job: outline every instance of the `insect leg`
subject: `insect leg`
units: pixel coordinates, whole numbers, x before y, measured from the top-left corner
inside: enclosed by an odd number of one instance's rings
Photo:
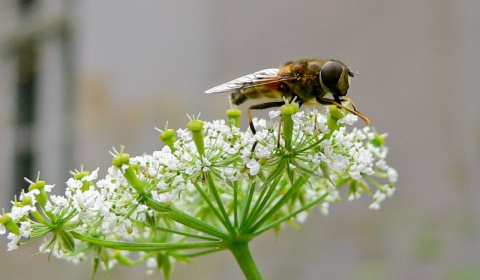
[[[350,102],[354,110],[357,111],[357,108],[355,104],[352,99],[348,98],[349,97],[345,97],[344,96],[343,101],[347,101]]]
[[[256,134],[256,131],[254,127],[252,117],[251,110],[258,110],[271,108],[275,107],[279,107],[285,104],[285,102],[283,101],[279,101],[277,102],[270,102],[252,105],[248,108],[249,125],[251,130],[253,134]]]
[[[355,105],[354,104],[351,99],[347,98],[345,98],[343,99],[351,102],[354,109],[354,110],[351,109],[342,105],[341,103],[334,100],[329,99],[325,98],[317,98],[317,100],[320,104],[325,105],[334,105],[338,107],[339,108],[346,110],[351,113],[354,114],[359,117],[368,125],[370,122],[370,120],[359,111],[357,110]]]
[[[277,107],[284,105],[286,103],[283,101],[280,101],[276,102],[270,102],[252,105],[248,108],[249,126],[254,136],[256,133],[255,126],[254,128],[252,117],[251,110],[255,110],[266,109],[270,108]],[[257,140],[252,147],[252,152],[254,151],[257,144]]]

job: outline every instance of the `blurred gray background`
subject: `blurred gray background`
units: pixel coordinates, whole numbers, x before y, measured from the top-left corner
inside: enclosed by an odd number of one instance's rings
[[[360,73],[353,80],[348,94],[379,132],[388,132],[389,162],[400,173],[396,194],[384,202],[380,211],[368,210],[369,197],[352,203],[345,200],[331,206],[329,217],[314,211],[301,229],[286,228],[278,236],[271,232],[251,243],[254,256],[265,279],[480,279],[480,188],[479,184],[480,102],[480,1],[393,1],[371,0],[347,1],[126,1],[0,0],[0,174],[2,181],[0,192],[0,208],[10,209],[9,201],[26,185],[21,179],[25,176],[35,179],[38,170],[47,183],[56,183],[60,193],[70,171],[83,165],[88,171],[100,167],[103,176],[111,161],[108,150],[123,144],[131,155],[135,155],[161,148],[154,126],[185,127],[188,114],[202,113],[203,120],[222,118],[228,106],[227,96],[203,94],[206,89],[261,69],[275,67],[289,60],[307,57],[338,58]],[[0,245],[0,279],[91,279],[91,260],[77,266],[42,255],[34,255],[40,242],[6,253],[6,237],[1,237]],[[171,279],[244,279],[233,257],[226,252],[195,259],[195,264],[177,264]],[[145,276],[144,267],[128,268],[118,266],[110,273],[98,272],[95,279],[158,279],[158,275]],[[242,127],[247,128],[245,115]]]

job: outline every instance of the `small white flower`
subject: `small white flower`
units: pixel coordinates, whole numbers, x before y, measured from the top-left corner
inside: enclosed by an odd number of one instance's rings
[[[389,197],[391,197],[395,191],[395,188],[391,188],[389,185],[386,189],[386,195]]]
[[[13,234],[11,231],[7,236],[7,239],[11,240],[7,245],[8,251],[10,251],[18,249],[18,244],[21,238],[21,236]]]
[[[210,170],[211,162],[206,157],[202,157],[201,160],[201,165],[203,168],[202,170],[205,172],[209,170]]]
[[[345,156],[338,154],[334,154],[332,157],[332,161],[331,166],[333,170],[338,171],[343,171],[347,169],[349,163],[349,159]]]
[[[246,164],[246,167],[250,169],[250,175],[253,176],[257,175],[260,171],[261,166],[256,160],[252,159]]]
[[[154,194],[152,191],[152,198],[157,201],[164,203],[173,201],[176,197],[177,195],[177,191],[174,189],[169,192],[163,193],[159,193],[155,192]]]
[[[27,220],[27,221],[20,222],[20,230],[21,236],[23,236],[25,238],[29,238],[31,233],[33,229],[31,226],[31,222]]]
[[[102,230],[104,234],[109,234],[113,232],[116,226],[116,215],[112,213],[111,213],[108,215],[103,216]]]
[[[54,188],[55,184],[51,185],[46,184],[44,187],[44,189],[47,193],[52,192],[50,191]]]
[[[34,189],[29,191],[28,193],[34,196],[38,195],[40,194],[40,190],[36,188]]]
[[[83,185],[82,181],[81,180],[77,180],[73,178],[69,178],[66,183],[68,189],[71,189],[73,191],[77,189],[81,189]]]
[[[281,115],[281,111],[279,110],[273,110],[269,111],[269,117],[272,119],[277,117]]]
[[[350,193],[350,195],[348,197],[348,201],[353,201],[360,198],[361,197],[361,193],[357,191],[355,192]]]
[[[374,202],[370,204],[369,209],[376,210],[380,209],[380,205],[379,202],[375,201]]]
[[[308,214],[308,212],[307,211],[303,211],[296,215],[296,219],[299,223],[303,223],[307,220]]]
[[[61,208],[64,208],[68,206],[69,205],[69,201],[66,197],[57,195],[51,195],[50,198],[51,201],[57,206]]]
[[[256,117],[255,116],[252,120],[252,121],[254,125],[256,129],[257,127],[257,132],[266,128],[267,120],[263,119],[260,119]],[[251,131],[249,130],[247,130],[247,133],[251,133]]]
[[[185,141],[191,141],[193,136],[190,130],[186,129],[178,129],[177,131],[176,129],[176,133],[178,137],[178,138],[183,139]]]
[[[361,164],[355,164],[349,168],[349,173],[352,178],[356,180],[360,179],[362,178],[361,173],[364,169],[365,167]]]
[[[383,159],[378,160],[375,164],[375,166],[382,170],[386,170],[388,167],[388,165],[387,165],[385,160]]]
[[[19,207],[13,206],[11,211],[9,214],[10,218],[15,222],[17,222],[29,215],[29,211],[32,210],[36,211],[36,208],[31,206],[21,206]]]
[[[371,209],[378,210],[380,207],[380,203],[386,198],[386,194],[379,190],[377,190],[373,196],[373,203],[368,207]]]
[[[290,117],[292,117],[292,121],[296,124],[298,125],[302,125],[304,123],[303,119],[304,115],[304,111],[299,111],[297,112]]]
[[[398,176],[398,174],[396,170],[390,167],[387,169],[387,173],[388,177],[390,183],[394,183],[397,182]]]
[[[148,258],[146,262],[146,267],[149,269],[153,269],[157,268],[157,259],[155,258]]]
[[[121,170],[124,175],[125,173],[125,172],[130,166],[124,163],[121,167]]]
[[[338,123],[344,123],[349,125],[353,125],[358,119],[358,117],[356,115],[352,114],[346,114],[343,118],[338,121]]]
[[[261,158],[265,158],[270,156],[272,153],[274,149],[275,145],[272,145],[270,142],[270,145],[257,145],[258,147],[255,151],[257,157]]]
[[[255,140],[259,142],[263,141],[264,140],[268,141],[271,137],[271,134],[266,130],[260,130],[262,131],[257,131],[257,132],[254,136]]]
[[[236,175],[238,170],[232,167],[227,167],[223,169],[222,168],[221,174],[222,178],[236,181],[237,180]]]
[[[329,214],[329,204],[328,202],[324,202],[320,204],[320,210],[322,214],[326,216],[327,215]]]
[[[93,171],[92,171],[90,175],[86,176],[81,179],[83,181],[92,181],[97,179],[98,177],[98,175],[99,167],[96,167],[98,168]]]
[[[372,168],[368,166],[368,167],[365,168],[364,172],[365,174],[370,176],[374,174],[375,173],[373,169]]]

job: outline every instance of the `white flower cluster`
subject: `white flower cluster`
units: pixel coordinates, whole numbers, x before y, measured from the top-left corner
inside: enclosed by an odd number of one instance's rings
[[[371,208],[378,209],[381,201],[392,194],[397,177],[397,172],[386,164],[387,149],[383,144],[384,135],[379,135],[368,127],[361,129],[347,128],[357,120],[356,116],[349,114],[335,122],[330,122],[328,108],[324,111],[301,111],[292,115],[293,131],[291,148],[286,150],[278,111],[271,112],[271,120],[253,119],[257,133],[245,132],[223,120],[204,123],[203,131],[204,152],[200,153],[197,145],[193,139],[193,132],[187,129],[175,131],[178,138],[170,149],[169,145],[158,151],[131,158],[120,168],[113,166],[109,168],[106,177],[97,181],[98,169],[86,176],[68,179],[65,196],[51,195],[40,211],[37,205],[38,189],[22,194],[19,201],[29,198],[29,204],[15,202],[9,217],[14,223],[22,225],[18,234],[9,233],[9,249],[15,249],[21,237],[42,236],[55,229],[50,225],[57,223],[66,231],[118,241],[145,242],[164,238],[165,242],[180,242],[193,234],[202,235],[206,232],[188,229],[188,223],[180,223],[160,211],[154,210],[146,203],[148,199],[228,232],[229,227],[251,227],[252,234],[260,233],[262,227],[271,228],[286,220],[296,217],[298,222],[305,220],[308,209],[318,204],[322,212],[328,213],[328,203],[340,200],[339,187],[350,185],[349,199],[355,199],[365,192],[373,196]],[[68,246],[68,235],[53,242],[48,241],[41,247],[58,256],[76,260],[70,249],[82,247],[82,242],[76,239],[74,245]],[[128,169],[132,169],[141,185],[142,192],[130,182],[126,175]],[[4,224],[0,224],[0,233],[6,233]],[[83,258],[84,254],[78,254],[77,259]],[[52,189],[47,184],[46,193]],[[257,143],[253,152],[252,146]]]

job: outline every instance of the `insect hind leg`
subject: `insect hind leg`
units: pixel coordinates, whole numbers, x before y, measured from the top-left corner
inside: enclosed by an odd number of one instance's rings
[[[250,128],[253,134],[256,134],[256,131],[254,126],[253,123],[252,117],[251,110],[257,110],[266,109],[270,108],[279,107],[285,104],[285,102],[283,101],[278,101],[276,102],[270,102],[252,105],[248,108],[248,112],[249,122]]]
[[[271,108],[275,107],[279,107],[285,104],[285,102],[283,101],[279,101],[275,102],[270,102],[252,105],[248,108],[248,112],[249,124],[251,130],[254,136],[256,134],[256,130],[253,124],[252,113],[251,115],[251,110],[258,110]],[[258,142],[256,141],[252,147],[252,152],[254,151],[256,146]]]

